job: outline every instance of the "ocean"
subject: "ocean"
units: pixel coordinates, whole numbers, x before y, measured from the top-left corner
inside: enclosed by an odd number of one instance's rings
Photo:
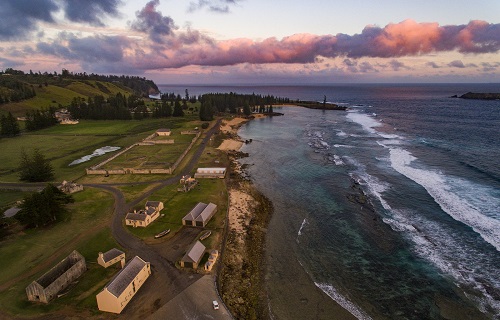
[[[500,319],[500,101],[463,100],[449,97],[469,92],[500,92],[499,84],[364,84],[360,85],[276,86],[181,86],[159,87],[164,92],[199,94],[210,92],[226,92],[267,94],[294,99],[322,101],[324,96],[331,102],[348,106],[348,111],[328,111],[291,107],[274,107],[285,115],[253,120],[239,130],[240,137],[254,141],[241,149],[250,156],[241,160],[256,186],[273,202],[275,212],[268,228],[266,256],[266,281],[269,309],[274,319],[336,319],[335,314],[329,313],[329,302],[339,304],[357,319]]]

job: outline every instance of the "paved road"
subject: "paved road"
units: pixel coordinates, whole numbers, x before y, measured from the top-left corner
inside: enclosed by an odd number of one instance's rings
[[[175,261],[170,261],[165,258],[176,253],[166,254],[167,249],[158,245],[149,246],[128,232],[123,225],[124,218],[129,209],[149,197],[154,193],[168,185],[177,184],[182,175],[189,174],[197,163],[212,135],[218,130],[221,120],[219,119],[213,127],[207,132],[200,145],[189,162],[179,174],[166,180],[128,183],[90,184],[84,186],[103,189],[111,193],[115,199],[114,212],[111,228],[113,236],[119,244],[129,252],[128,260],[137,255],[150,263],[153,271],[151,276],[131,302],[122,313],[129,318],[143,318],[154,313],[169,301],[202,278],[202,275],[181,271],[174,266]],[[156,184],[156,186],[143,194],[130,203],[126,203],[123,193],[114,187],[124,185],[138,185],[140,184]],[[43,188],[47,183],[0,183],[0,189],[17,189],[30,190]],[[215,287],[211,285],[211,296],[216,294]],[[188,242],[193,241],[195,236],[191,235],[192,239]],[[163,244],[168,247],[168,241]]]
[[[154,188],[144,193],[133,201],[127,204],[124,197],[124,194],[113,186],[125,184],[86,184],[86,186],[100,188],[113,194],[115,201],[115,212],[111,226],[112,233],[117,242],[128,251],[131,257],[137,255],[145,260],[150,262],[153,270],[152,279],[148,281],[134,299],[124,311],[123,314],[133,317],[155,312],[160,307],[177,296],[181,292],[201,278],[201,275],[180,271],[174,266],[175,261],[170,261],[165,258],[166,254],[160,253],[166,249],[155,246],[149,246],[128,232],[123,225],[124,218],[129,209],[152,195],[152,194],[168,185],[177,184],[182,175],[189,174],[197,163],[203,152],[205,146],[219,126],[221,120],[218,120],[216,124],[212,129],[208,131],[200,146],[196,151],[190,161],[179,174],[166,180],[151,182],[144,182],[150,184],[157,184]],[[169,246],[167,241],[164,245]]]

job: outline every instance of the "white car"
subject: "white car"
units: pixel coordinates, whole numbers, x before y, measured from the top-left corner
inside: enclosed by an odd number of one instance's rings
[[[214,300],[213,303],[213,307],[216,311],[217,310],[219,309],[219,305],[218,302]]]

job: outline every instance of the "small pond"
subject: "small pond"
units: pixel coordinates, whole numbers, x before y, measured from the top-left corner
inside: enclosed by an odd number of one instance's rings
[[[95,150],[92,154],[84,156],[70,163],[69,166],[77,165],[78,164],[89,161],[91,158],[103,155],[110,152],[116,151],[122,148],[118,147],[106,146]]]

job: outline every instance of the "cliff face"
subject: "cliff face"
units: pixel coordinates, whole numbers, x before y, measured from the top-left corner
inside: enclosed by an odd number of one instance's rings
[[[489,100],[500,100],[500,93],[477,93],[469,92],[467,93],[462,95],[458,98],[468,99],[472,99]]]

